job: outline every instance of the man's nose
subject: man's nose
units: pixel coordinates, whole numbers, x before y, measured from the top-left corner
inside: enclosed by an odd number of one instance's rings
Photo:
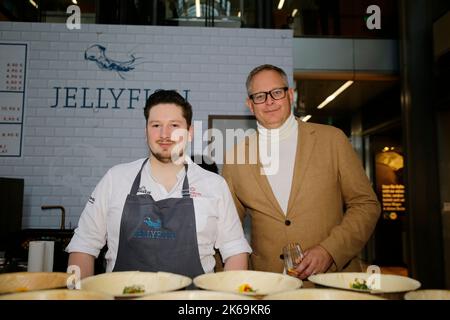
[[[267,94],[266,103],[268,105],[269,105],[273,104],[275,100],[274,100],[270,94]]]
[[[161,129],[161,133],[160,131],[161,138],[169,139],[171,136],[171,130],[169,126],[162,126]]]

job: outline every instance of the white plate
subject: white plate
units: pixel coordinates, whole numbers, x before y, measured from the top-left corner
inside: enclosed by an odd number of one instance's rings
[[[329,287],[368,293],[396,293],[412,291],[417,289],[421,286],[420,282],[414,279],[402,276],[382,274],[358,273],[329,273],[313,275],[307,278],[308,280],[316,284]],[[360,280],[366,280],[370,290],[355,289],[351,287],[351,284],[355,282],[356,279]]]
[[[380,297],[368,294],[356,292],[347,291],[332,289],[321,289],[310,288],[306,289],[300,289],[292,291],[284,292],[268,295],[263,298],[266,300],[386,300]]]
[[[118,298],[132,298],[155,293],[179,290],[188,286],[192,283],[192,280],[188,277],[176,274],[163,272],[149,272],[128,271],[124,272],[111,272],[89,277],[82,280],[81,283],[81,289],[85,290],[101,292],[111,295]],[[123,291],[125,287],[134,286],[134,285],[143,286],[145,293],[129,294],[124,294]]]
[[[64,288],[67,286],[67,280],[70,275],[66,273],[56,272],[18,272],[16,273],[8,273],[0,274],[0,294],[7,293],[13,293],[47,289]]]
[[[406,293],[404,297],[405,300],[450,300],[450,290],[441,290],[436,289],[432,290],[419,290]]]
[[[247,296],[231,293],[225,292],[221,292],[198,290],[181,290],[183,291],[168,292],[164,293],[152,294],[137,299],[140,300],[254,300],[254,298]]]
[[[115,298],[113,296],[98,292],[94,292],[83,290],[81,290],[55,289],[57,290],[44,290],[28,292],[0,295],[0,300],[112,300]]]
[[[214,291],[228,292],[237,294],[241,294],[253,296],[258,296],[300,288],[302,285],[302,281],[294,277],[278,273],[274,273],[257,271],[223,271],[225,272],[212,273],[201,275],[195,278],[194,281],[195,286],[202,289]],[[240,292],[239,287],[247,283],[255,292]]]

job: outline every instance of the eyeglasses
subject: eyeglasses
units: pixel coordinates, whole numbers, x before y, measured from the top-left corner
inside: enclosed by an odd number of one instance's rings
[[[281,88],[277,88],[272,90],[268,92],[259,92],[248,96],[255,104],[261,104],[266,102],[268,94],[275,100],[279,100],[285,98],[286,96],[286,92],[288,89],[288,87],[285,87]]]

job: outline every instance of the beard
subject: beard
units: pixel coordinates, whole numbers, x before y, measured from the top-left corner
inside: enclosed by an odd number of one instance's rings
[[[184,150],[183,149],[179,150],[176,145],[175,145],[173,149],[169,152],[156,152],[154,151],[149,147],[151,155],[157,159],[159,161],[166,164],[169,163],[176,163],[180,161],[180,159],[182,159],[184,154]]]
[[[162,153],[154,152],[150,149],[151,155],[157,159],[159,161],[163,163],[168,163],[175,162],[182,158],[184,154],[183,150],[179,151],[178,155],[175,154],[167,156],[168,155],[163,155]]]

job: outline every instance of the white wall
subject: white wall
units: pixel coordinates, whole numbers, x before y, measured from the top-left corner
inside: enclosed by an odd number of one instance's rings
[[[203,130],[207,129],[208,114],[249,114],[244,105],[245,93],[244,83],[247,73],[255,66],[265,63],[275,64],[285,69],[291,79],[293,67],[292,30],[233,29],[186,27],[83,25],[81,30],[69,30],[62,24],[10,23],[0,22],[0,42],[28,43],[28,61],[23,136],[22,157],[0,158],[0,176],[25,178],[23,228],[59,227],[59,212],[41,211],[40,205],[63,205],[66,209],[66,227],[75,227],[88,196],[107,169],[116,164],[135,160],[147,154],[144,131],[145,123],[142,109],[147,95],[144,89],[149,89],[148,95],[157,89],[189,90],[188,97],[194,109],[194,120],[203,120]],[[107,48],[106,57],[121,61],[129,59],[131,53],[140,58],[134,70],[123,74],[125,81],[114,71],[100,70],[95,63],[84,59],[84,51],[93,44],[99,44]],[[51,108],[55,103],[55,87],[77,87],[77,92],[69,88],[69,105],[77,104],[76,108],[62,107],[65,103],[61,96],[65,91],[60,91],[60,102],[57,107]],[[107,89],[112,87],[117,95],[121,88],[125,89],[118,100],[117,108],[113,108],[115,101]],[[134,109],[129,109],[129,89],[141,89],[131,93],[140,99],[132,102]],[[101,105],[109,104],[108,108],[98,108],[98,92],[96,88],[103,88]],[[83,108],[83,87],[86,87],[86,105],[93,103],[93,108]],[[196,151],[202,150],[198,137],[193,146]]]

